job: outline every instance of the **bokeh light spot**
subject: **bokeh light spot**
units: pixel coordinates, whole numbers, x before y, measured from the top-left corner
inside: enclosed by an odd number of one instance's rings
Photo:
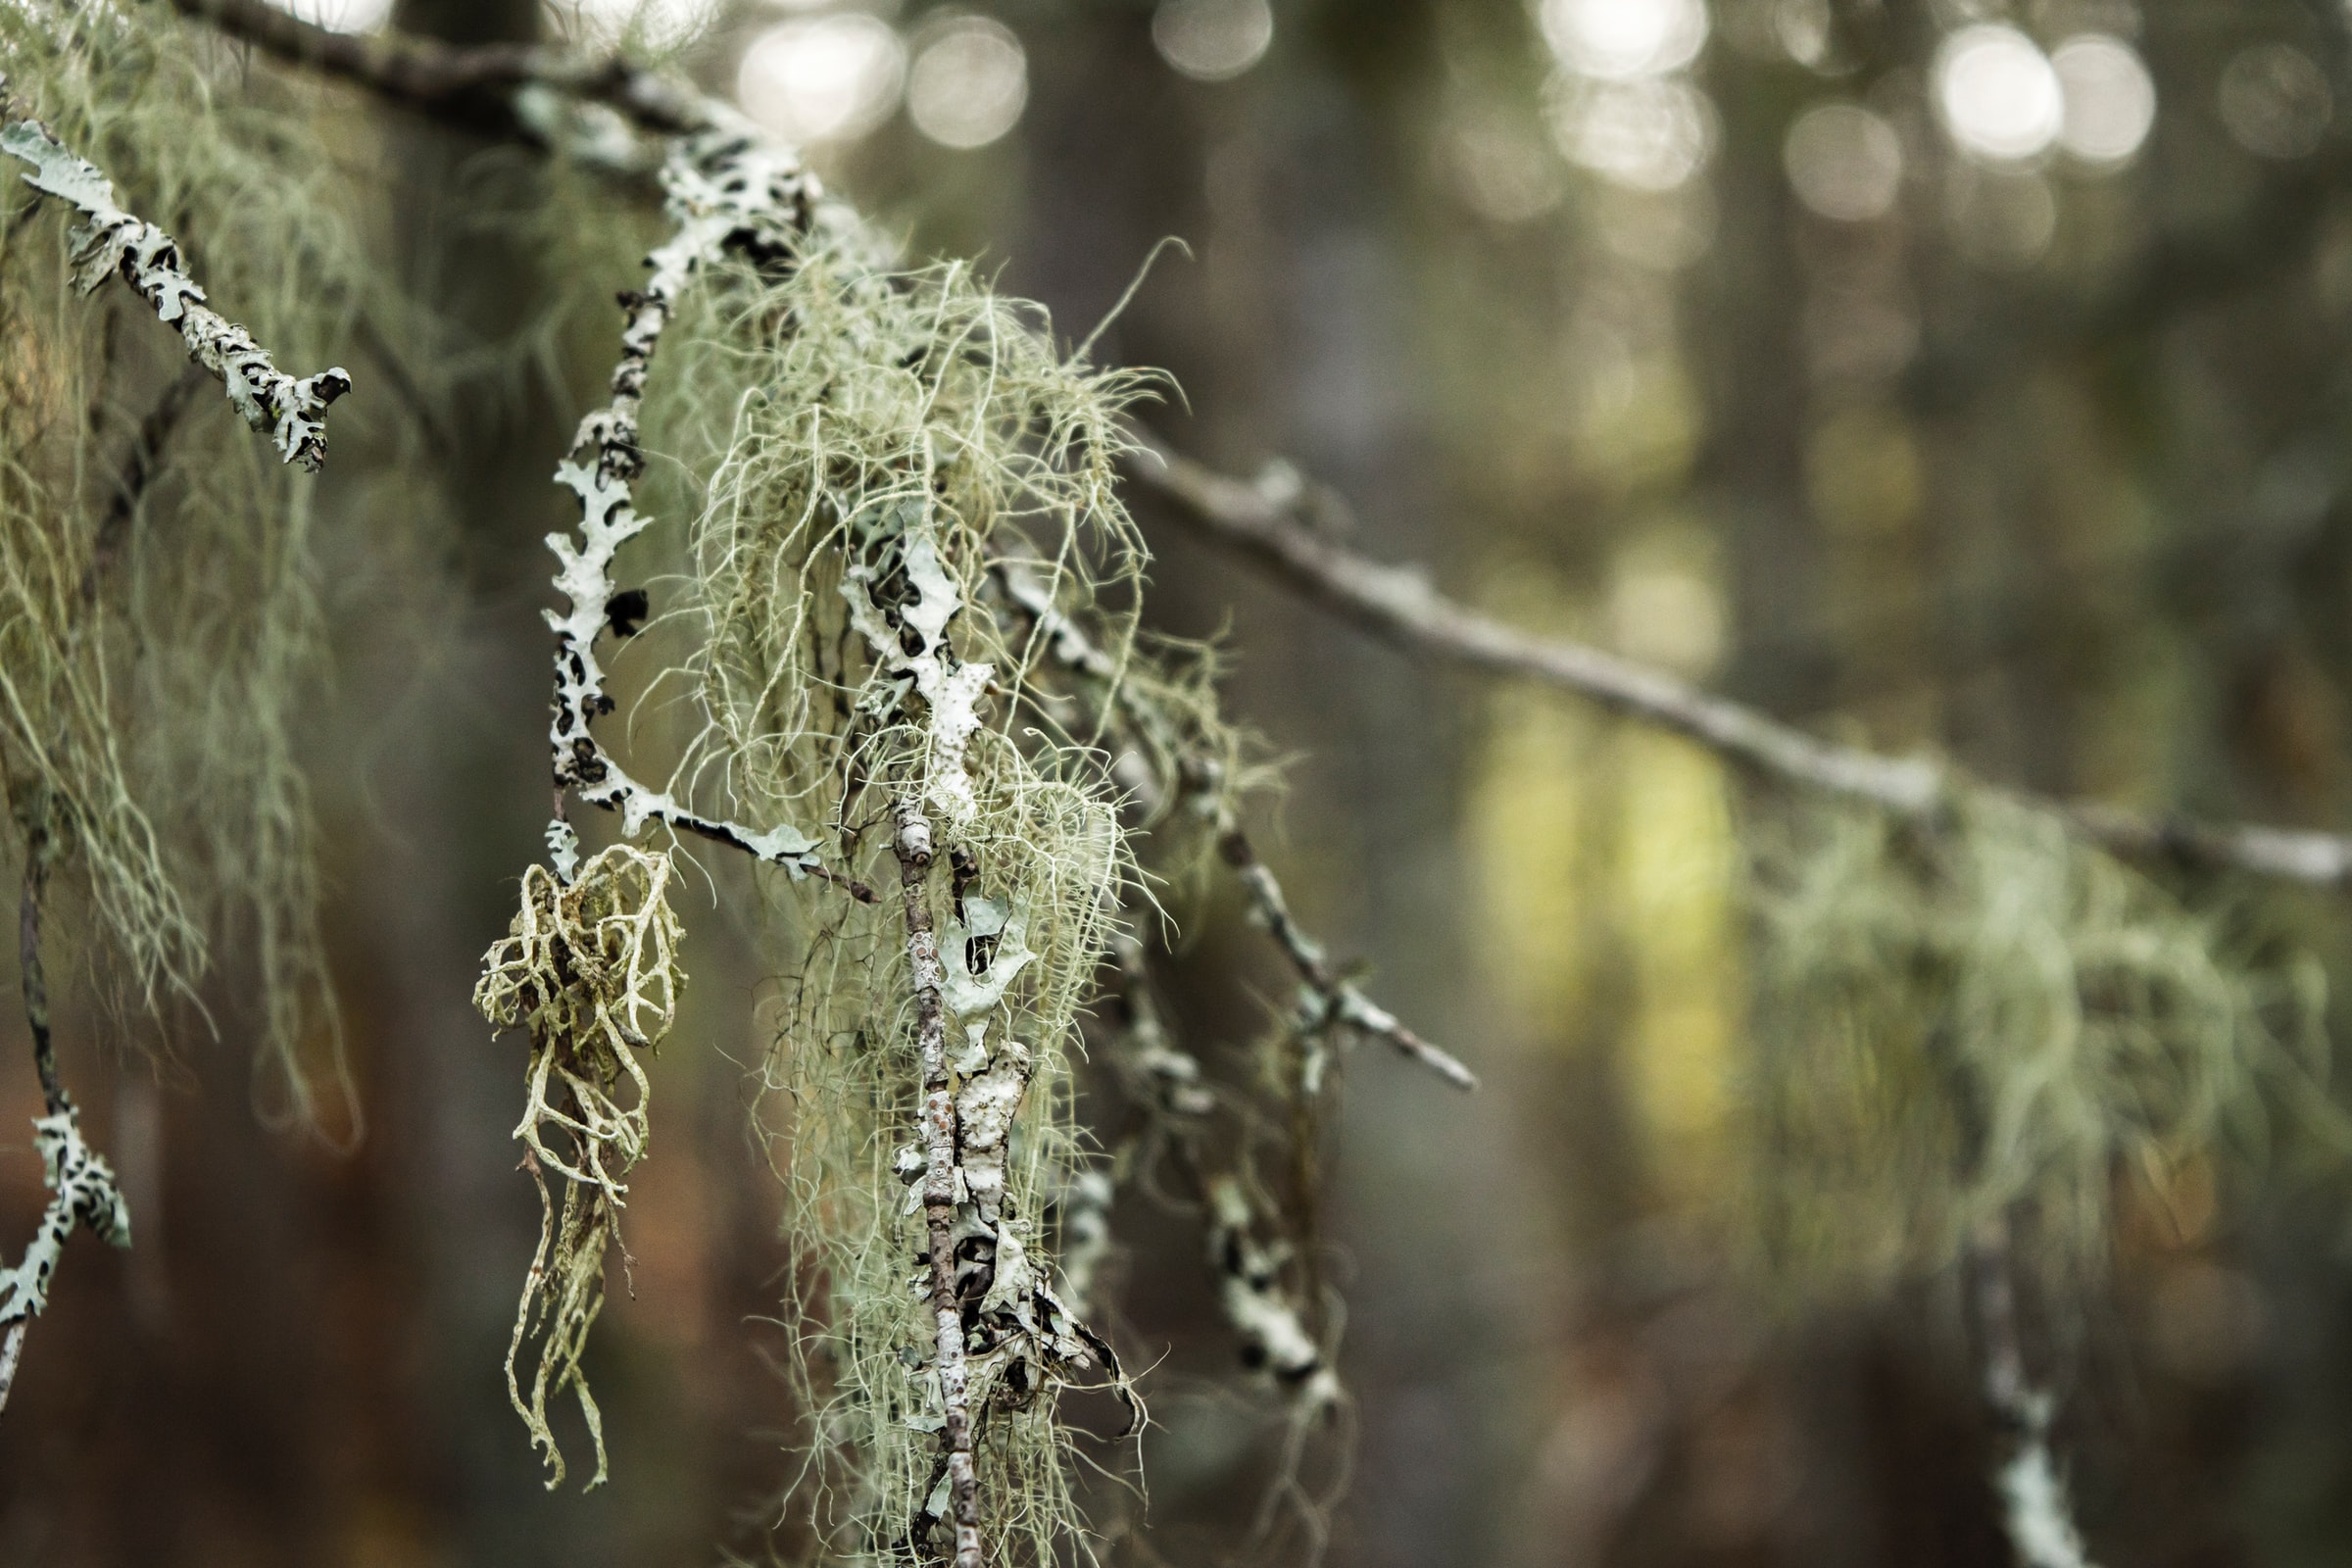
[[[377,30],[388,22],[394,0],[269,0],[274,8],[333,31],[348,33],[362,33]]]
[[[1784,162],[1793,189],[1804,205],[1822,216],[1843,221],[1864,221],[1882,217],[1892,208],[1900,187],[1903,164],[1900,140],[1893,126],[1873,112],[1851,103],[1829,103],[1810,109],[1792,124],[1784,146]]]
[[[1712,106],[1705,96],[1682,80],[1652,78],[1633,81],[1569,82],[1555,93],[1549,114],[1555,142],[1566,158],[1617,183],[1637,190],[1667,191],[1684,184],[1705,165],[1714,148],[1718,128]]]
[[[1271,43],[1275,22],[1268,0],[1161,0],[1152,17],[1152,33],[1155,46],[1168,65],[1185,76],[1203,81],[1224,81],[1246,73],[1263,57]]]
[[[1522,127],[1496,116],[1466,117],[1451,126],[1445,149],[1457,191],[1468,206],[1485,217],[1499,223],[1524,223],[1556,206],[1562,193],[1562,179],[1557,158],[1530,126]]]
[[[2063,121],[2059,141],[2065,151],[2085,162],[2104,165],[2122,164],[2137,153],[2152,127],[2157,107],[2154,82],[2135,50],[2117,37],[2092,32],[2063,42],[2050,58],[2063,93]]]
[[[879,125],[895,110],[905,74],[905,51],[897,32],[878,18],[861,13],[841,13],[792,20],[762,32],[745,52],[738,74],[738,98],[747,113],[777,134],[795,142],[844,141],[859,137]]]
[[[1025,109],[1028,89],[1025,53],[1017,37],[1004,24],[983,16],[957,16],[935,24],[916,54],[907,81],[908,118],[922,134],[945,146],[959,149],[979,148],[995,141],[1011,129]]]
[[[1702,0],[1543,0],[1537,17],[1545,39],[1564,68],[1589,77],[1624,81],[1680,70],[1695,58],[1708,36],[1708,14]]]
[[[2064,124],[2064,101],[2060,80],[2047,56],[2024,33],[2002,24],[1978,24],[1954,32],[1938,50],[1934,66],[1935,100],[1948,133],[1964,151],[1994,161],[2023,161],[2043,153],[2056,141]]]
[[[2221,77],[2218,106],[2226,130],[2242,148],[2273,160],[2306,156],[2318,147],[2332,118],[2332,96],[2323,72],[2308,56],[2284,44],[2266,44],[2247,49],[2232,59]]]

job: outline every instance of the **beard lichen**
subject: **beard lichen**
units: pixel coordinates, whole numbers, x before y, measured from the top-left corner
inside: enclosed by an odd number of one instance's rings
[[[628,1172],[644,1157],[650,1136],[650,1085],[642,1058],[653,1054],[673,1024],[684,977],[675,955],[682,931],[667,899],[671,858],[618,844],[584,862],[568,885],[540,865],[525,869],[520,908],[507,936],[489,950],[473,1002],[494,1026],[525,1028],[530,1039],[525,1112],[514,1132],[540,1198],[543,1226],[516,1314],[506,1366],[511,1399],[546,1459],[550,1489],[562,1482],[566,1468],[546,1414],[550,1395],[573,1392],[594,1443],[597,1464],[591,1488],[607,1479],[608,1467],[601,1416],[579,1364],[588,1335],[602,1306],[608,1244],[617,1244]],[[517,1363],[527,1355],[532,1363],[527,1396]]]
[[[982,1498],[991,1560],[1047,1563],[1091,1551],[1074,1496],[1062,1390],[1123,1383],[1108,1348],[1057,1295],[1054,1200],[1088,1164],[1073,1123],[1069,1053],[1132,867],[1107,758],[1057,730],[1036,679],[1051,654],[1030,613],[1006,599],[1003,573],[1017,570],[1124,654],[1129,621],[1100,608],[1108,582],[1133,583],[1141,554],[1114,486],[1123,410],[1142,383],[1062,360],[1043,320],[995,295],[963,265],[893,271],[854,226],[819,219],[785,266],[720,268],[666,339],[644,416],[658,493],[692,518],[664,612],[632,650],[682,637],[690,651],[646,684],[683,697],[694,721],[667,790],[717,814],[758,822],[791,821],[822,842],[844,875],[821,884],[769,879],[775,915],[796,960],[779,992],[768,1082],[791,1106],[782,1153],[795,1273],[793,1370],[810,1424],[802,1502],[825,1556],[920,1561],[971,1549],[962,1495]],[[900,887],[904,896],[859,902],[849,886]]]
[[[2271,1104],[2316,1094],[2325,982],[2310,961],[2263,951],[2146,875],[2079,841],[2057,817],[1987,792],[1970,792],[1933,823],[1819,808],[1779,833],[1756,832],[1758,1061],[1749,1099],[1759,1118],[1765,1244],[1791,1277],[1880,1285],[1898,1274],[1947,1267],[1984,1227],[2021,1219],[2032,1256],[2020,1257],[2061,1293],[2099,1274],[2115,1196],[2133,1182],[2160,1189],[2181,1165],[2230,1142],[2259,1143]]]
[[[316,827],[294,718],[318,690],[327,636],[318,536],[349,516],[374,527],[383,496],[344,483],[327,507],[312,474],[286,469],[269,439],[245,429],[217,383],[183,366],[185,347],[128,289],[74,275],[75,212],[24,185],[23,163],[0,158],[0,758],[20,816],[35,801],[61,847],[62,895],[83,906],[112,961],[91,965],[140,1008],[200,995],[216,951],[234,952],[251,982],[259,1101],[291,1121],[357,1135],[332,990],[319,946]],[[419,348],[389,379],[437,391],[423,321],[368,232],[380,154],[336,95],[241,59],[168,6],[36,3],[0,7],[0,70],[16,102],[110,179],[124,209],[168,223],[184,266],[216,306],[289,365],[358,357],[368,395],[336,408],[337,467],[416,469],[422,429],[416,410],[381,394],[399,343]],[[403,522],[429,525],[435,510],[411,482],[399,505]]]

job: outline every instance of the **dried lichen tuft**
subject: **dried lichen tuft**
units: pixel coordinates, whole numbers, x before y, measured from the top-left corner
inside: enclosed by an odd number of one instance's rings
[[[608,1476],[601,1418],[579,1365],[589,1330],[602,1306],[606,1247],[618,1241],[626,1175],[647,1152],[650,1087],[640,1055],[653,1053],[673,1023],[684,977],[675,957],[681,930],[667,900],[670,858],[618,844],[585,862],[567,886],[542,865],[526,869],[520,909],[507,936],[489,950],[473,1002],[495,1025],[529,1031],[526,1112],[515,1130],[542,1201],[542,1233],[518,1307],[506,1367],[511,1398],[546,1456],[551,1490],[564,1477],[565,1464],[547,1420],[548,1396],[571,1389],[597,1447],[596,1486]],[[526,1397],[517,1364],[527,1353],[533,1364]],[[551,1174],[563,1191],[560,1201],[548,1187]]]

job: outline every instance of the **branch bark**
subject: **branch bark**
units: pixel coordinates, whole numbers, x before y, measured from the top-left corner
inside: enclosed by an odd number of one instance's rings
[[[900,865],[906,933],[906,952],[917,1010],[917,1042],[923,1076],[922,1145],[926,1161],[922,1197],[926,1222],[932,1308],[936,1326],[936,1359],[944,1415],[942,1438],[951,1492],[951,1511],[956,1537],[955,1568],[984,1568],[961,1301],[957,1294],[955,1244],[956,1213],[957,1119],[947,1044],[944,968],[926,892],[927,873],[933,858],[932,828],[915,795],[899,801],[894,848]]]
[[[366,87],[390,100],[479,130],[544,140],[544,129],[515,104],[515,95],[533,87],[610,109],[639,129],[662,137],[707,130],[718,122],[710,100],[682,83],[618,56],[599,59],[540,44],[503,43],[462,46],[401,33],[349,34],[332,31],[259,0],[171,0],[176,10],[290,63]]]
[[[1415,568],[1374,562],[1314,528],[1301,515],[1304,488],[1281,475],[1253,483],[1220,474],[1139,432],[1140,451],[1127,461],[1129,476],[1174,503],[1170,513],[1183,526],[1244,558],[1289,590],[1405,652],[1572,692],[1629,719],[1683,736],[1768,781],[1915,818],[1934,817],[1962,784],[1956,775],[1925,758],[1900,758],[1826,741],[1657,669],[1588,645],[1527,634],[1445,597]],[[2103,805],[2027,798],[2025,803],[2053,813],[2081,838],[2121,857],[2331,888],[2352,887],[2352,837],[2328,833],[2139,815]]]
[[[176,242],[163,229],[118,207],[112,182],[98,168],[63,146],[40,121],[17,115],[0,76],[0,151],[32,167],[23,179],[36,191],[75,208],[83,221],[72,234],[76,288],[87,295],[111,273],[121,275],[165,324],[177,330],[191,359],[221,382],[233,407],[253,429],[271,438],[283,462],[316,471],[324,458],[324,410],[352,388],[348,372],[338,366],[302,379],[283,374],[248,330],[209,308],[204,290],[184,269]]]

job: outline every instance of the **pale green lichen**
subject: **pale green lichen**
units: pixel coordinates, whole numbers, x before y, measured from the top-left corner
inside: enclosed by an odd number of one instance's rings
[[[1757,825],[1757,1056],[1749,1101],[1757,1108],[1765,1242],[1794,1278],[1872,1281],[1950,1263],[1980,1225],[2019,1214],[2044,1278],[2070,1285],[2098,1270],[2118,1183],[2164,1182],[2184,1162],[2261,1137],[2269,1097],[2313,1098],[2324,984],[2308,960],[2252,961],[2221,925],[2146,876],[2081,843],[2056,817],[1987,793],[1970,793],[1933,825],[1820,807],[1781,831]]]
[[[548,1397],[571,1391],[590,1431],[597,1460],[591,1488],[608,1478],[602,1418],[579,1364],[589,1333],[602,1307],[608,1243],[617,1242],[628,1172],[644,1157],[651,1134],[649,1082],[642,1058],[655,1051],[673,1025],[684,978],[675,954],[683,933],[668,901],[669,858],[617,844],[586,861],[567,884],[540,865],[525,869],[520,909],[506,936],[486,954],[474,1004],[495,1026],[526,1029],[530,1040],[524,1115],[514,1131],[542,1202],[542,1230],[515,1317],[506,1367],[510,1397],[546,1460],[549,1488],[560,1485],[567,1468],[547,1418]],[[527,1356],[531,1364],[527,1395],[517,1365]]]
[[[1107,1353],[1052,1296],[1051,1201],[1080,1166],[1068,1063],[1079,1005],[1093,988],[1115,893],[1132,875],[1106,758],[1043,725],[1034,676],[1051,652],[1033,622],[1005,599],[997,572],[1017,565],[1058,603],[1096,605],[1104,578],[1131,581],[1141,557],[1114,489],[1122,409],[1138,383],[1062,361],[1040,322],[956,265],[893,273],[853,231],[822,226],[786,270],[724,273],[665,343],[647,414],[649,447],[680,457],[668,495],[694,512],[683,581],[656,583],[668,631],[690,647],[670,684],[700,718],[669,787],[743,820],[793,820],[818,832],[856,877],[894,890],[893,805],[911,799],[930,814],[940,853],[924,890],[941,933],[969,1213],[988,1286],[967,1306],[980,1492],[992,1562],[1059,1562],[1085,1553],[1057,1391],[1064,1382],[1108,1380]],[[812,1449],[802,1495],[827,1556],[918,1560],[947,1504],[922,1211],[904,1184],[903,1158],[916,1146],[922,1082],[900,900],[860,904],[814,885],[776,889],[781,917],[807,956],[780,995],[771,1083],[788,1102],[788,1231],[805,1255],[793,1304]],[[1096,620],[1096,637],[1126,656],[1124,616]]]

